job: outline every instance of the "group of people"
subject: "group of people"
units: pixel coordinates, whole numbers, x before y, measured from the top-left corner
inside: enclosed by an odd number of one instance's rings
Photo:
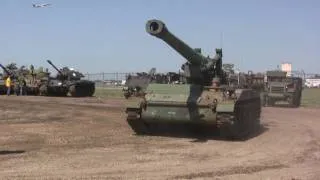
[[[25,89],[26,87],[26,81],[24,79],[20,78],[19,77],[18,83],[19,84],[17,84],[19,88],[18,88],[20,92],[18,93],[21,95],[26,95]],[[9,75],[6,79],[6,83],[5,83],[7,90],[7,95],[8,97],[11,93],[11,90],[13,89],[11,89],[13,84],[10,76]]]

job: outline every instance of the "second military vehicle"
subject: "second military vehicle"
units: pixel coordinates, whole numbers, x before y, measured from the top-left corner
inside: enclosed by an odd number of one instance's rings
[[[250,89],[240,88],[235,88],[228,86],[228,74],[222,70],[222,49],[216,49],[216,54],[214,58],[206,57],[201,54],[198,50],[193,49],[181,40],[168,31],[165,24],[159,20],[149,20],[146,24],[146,30],[149,34],[162,40],[184,57],[188,61],[180,67],[183,71],[186,82],[185,84],[161,84],[149,83],[146,89],[146,94],[142,97],[137,97],[135,101],[128,101],[126,109],[127,117],[127,121],[136,134],[151,134],[161,125],[166,124],[170,126],[176,124],[183,124],[201,127],[202,125],[214,127],[218,127],[223,135],[230,138],[241,138],[249,135],[259,126],[261,109],[260,98],[259,93]]]
[[[289,77],[287,76],[287,72],[276,70],[272,71],[268,71],[266,72],[267,82],[265,88],[264,97],[263,101],[265,106],[273,106],[279,101],[285,101],[292,107],[299,107],[301,103],[301,98],[303,87],[303,82],[302,78],[298,77]]]
[[[52,93],[50,94],[56,94],[64,96],[68,96],[68,92],[72,97],[81,97],[92,96],[95,92],[95,84],[93,81],[85,80],[81,79],[85,76],[83,74],[70,68],[66,67],[65,67],[60,70],[49,60],[46,61],[58,72],[58,73],[56,77],[54,78],[50,78],[47,85],[46,84],[47,90],[51,89]],[[59,93],[54,93],[54,92],[58,92]],[[46,89],[45,87],[42,89]]]

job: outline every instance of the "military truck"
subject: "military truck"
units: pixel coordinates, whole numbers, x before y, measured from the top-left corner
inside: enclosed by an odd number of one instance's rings
[[[278,70],[274,70],[272,71],[267,71],[266,74],[267,82],[265,86],[265,92],[263,101],[265,106],[274,106],[277,102],[281,101],[285,101],[286,102],[292,107],[299,107],[301,103],[301,98],[303,87],[302,78],[298,77],[288,77],[286,72]]]
[[[178,124],[182,126],[186,125],[201,129],[209,126],[211,130],[218,128],[222,136],[230,138],[242,138],[246,137],[255,131],[260,122],[259,120],[261,111],[260,98],[259,94],[250,89],[240,88],[236,88],[228,86],[227,73],[222,70],[222,49],[215,49],[216,55],[212,58],[203,56],[199,51],[195,50],[179,39],[170,32],[162,21],[153,19],[146,22],[146,30],[149,34],[162,40],[186,59],[187,62],[183,64],[181,68],[184,74],[186,80],[186,84],[164,84],[148,83],[146,90],[146,94],[142,97],[137,97],[132,101],[128,101],[126,106],[127,122],[136,134],[153,134],[157,129],[163,125],[173,126]]]

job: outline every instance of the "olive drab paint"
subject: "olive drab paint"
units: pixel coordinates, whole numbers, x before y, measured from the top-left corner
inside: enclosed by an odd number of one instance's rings
[[[146,86],[145,94],[143,96],[135,97],[127,101],[126,107],[127,121],[130,126],[136,134],[151,134],[157,130],[158,125],[166,124],[170,126],[187,124],[194,126],[203,125],[210,127],[218,127],[223,135],[232,138],[239,138],[248,136],[259,127],[261,108],[260,94],[256,91],[242,87],[229,85],[229,74],[222,69],[222,49],[215,49],[216,55],[212,58],[203,56],[198,48],[194,49],[189,46],[170,32],[162,21],[153,19],[146,22],[146,30],[148,34],[162,40],[188,61],[182,65],[183,75],[186,82],[179,84],[159,84],[150,82]]]

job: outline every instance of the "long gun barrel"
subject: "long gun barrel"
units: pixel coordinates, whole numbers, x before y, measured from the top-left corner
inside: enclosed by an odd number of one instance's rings
[[[18,77],[18,75],[14,72],[9,71],[8,68],[4,67],[1,63],[0,66],[3,70],[4,70],[6,74],[12,78],[14,78],[14,79]]]
[[[58,71],[59,74],[63,74],[62,73],[50,60],[47,60],[48,63],[57,71]]]
[[[162,21],[154,19],[147,21],[146,26],[146,31],[151,35],[161,39],[174,49],[181,55],[189,62],[194,65],[199,65],[203,63],[201,62],[207,62],[207,58],[201,55],[198,51],[193,49],[190,47],[184,42],[178,38],[169,31],[166,26]]]
[[[7,70],[9,69],[5,68],[1,63],[0,66],[3,70],[4,70],[6,74],[11,75],[11,73]]]

